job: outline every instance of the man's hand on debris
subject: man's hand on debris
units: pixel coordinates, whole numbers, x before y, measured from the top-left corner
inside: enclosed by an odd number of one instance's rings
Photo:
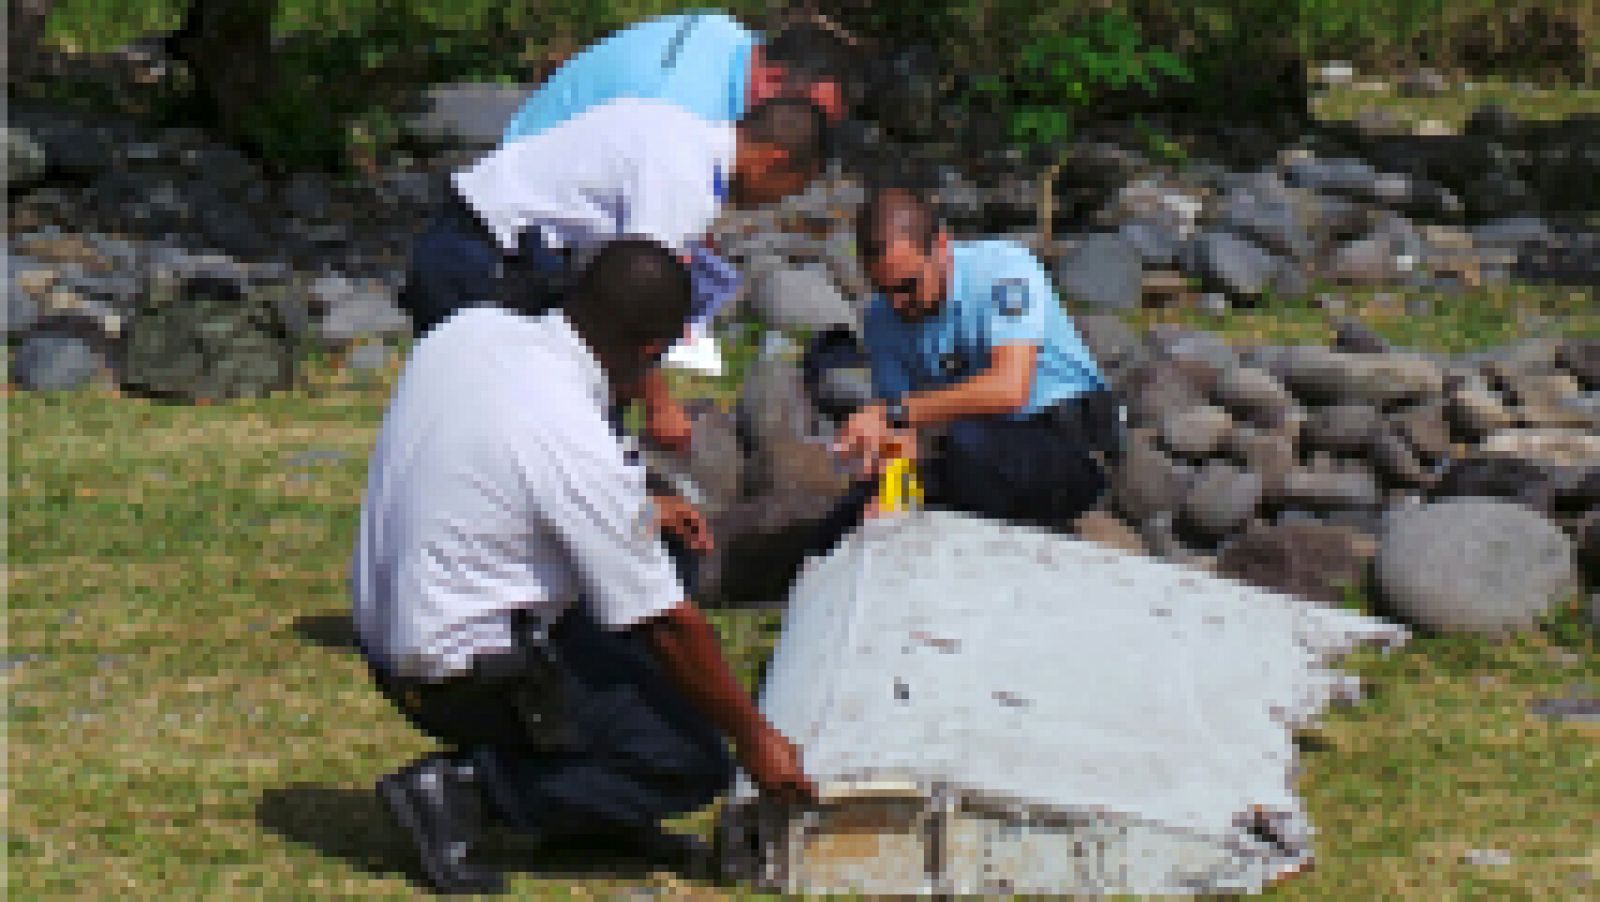
[[[914,460],[917,454],[917,440],[914,430],[895,430],[889,426],[883,405],[873,404],[862,408],[850,417],[841,429],[834,448],[849,464],[859,469],[865,476],[876,477],[887,461],[901,457]]]
[[[677,537],[689,550],[699,553],[710,551],[713,547],[712,535],[703,515],[689,502],[675,495],[657,495],[652,498],[655,509],[658,529],[662,532]]]
[[[763,793],[789,804],[812,801],[816,796],[815,786],[804,771],[800,749],[780,732],[768,724],[764,724],[754,736],[736,742],[736,751],[741,765]]]

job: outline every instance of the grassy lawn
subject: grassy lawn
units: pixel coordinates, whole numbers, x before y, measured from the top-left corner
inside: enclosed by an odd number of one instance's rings
[[[1520,118],[1541,121],[1561,119],[1578,113],[1593,113],[1600,108],[1600,89],[1576,87],[1534,87],[1493,81],[1474,85],[1472,90],[1457,86],[1437,97],[1407,97],[1399,95],[1392,85],[1384,85],[1382,90],[1370,90],[1354,85],[1334,87],[1319,93],[1313,100],[1313,114],[1325,121],[1352,121],[1363,111],[1382,111],[1411,126],[1427,121],[1441,122],[1456,128],[1462,127],[1479,106],[1493,101]]]
[[[413,867],[404,842],[370,794],[371,780],[428,747],[375,692],[350,644],[344,580],[368,451],[388,385],[354,385],[320,364],[295,394],[226,406],[185,408],[92,393],[9,396],[9,625],[5,674],[9,703],[9,891],[17,897],[414,895]],[[1595,732],[1542,720],[1528,711],[1529,701],[1600,688],[1600,660],[1593,641],[1569,612],[1550,627],[1500,642],[1423,637],[1398,655],[1357,659],[1374,697],[1307,734],[1300,787],[1319,832],[1317,869],[1274,891],[1289,898],[1577,897],[1595,890],[1600,871],[1594,812],[1600,808]],[[625,887],[664,891],[683,882],[596,850],[566,849],[536,854],[512,844],[501,853],[519,866],[518,894],[607,895]],[[745,678],[752,682],[777,630],[774,614],[724,613],[717,620]],[[1275,320],[1286,335],[1315,335],[1309,315],[1290,311]],[[1511,863],[1485,867],[1462,861],[1472,849],[1505,850]],[[1593,333],[1594,315],[1566,311],[1565,324]],[[1261,329],[1247,317],[1233,324],[1240,333]],[[686,825],[703,831],[711,821],[704,813]],[[1478,341],[1504,337],[1491,328]]]

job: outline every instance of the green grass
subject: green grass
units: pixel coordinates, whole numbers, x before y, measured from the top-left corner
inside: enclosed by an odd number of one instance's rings
[[[1476,84],[1470,91],[1458,86],[1437,97],[1404,97],[1388,84],[1381,90],[1367,90],[1351,85],[1327,89],[1313,98],[1313,114],[1323,121],[1353,121],[1363,112],[1380,111],[1393,117],[1398,122],[1413,127],[1425,121],[1440,122],[1457,129],[1463,126],[1478,107],[1492,101],[1519,118],[1537,121],[1558,120],[1575,114],[1600,112],[1600,89],[1566,86],[1525,87],[1509,82],[1490,81]]]
[[[361,386],[319,361],[296,392],[260,401],[209,407],[167,406],[95,392],[7,397],[10,449],[8,696],[8,890],[16,897],[416,896],[407,847],[369,794],[370,781],[428,747],[377,694],[348,642],[345,575],[369,448],[393,374]],[[1319,832],[1317,869],[1273,891],[1286,898],[1577,897],[1600,876],[1592,825],[1600,801],[1594,733],[1533,717],[1526,704],[1600,682],[1595,640],[1569,609],[1548,626],[1504,641],[1423,636],[1392,657],[1362,656],[1351,664],[1369,683],[1373,699],[1332,716],[1307,738],[1300,787]],[[513,845],[501,853],[519,864],[518,895],[610,895],[625,887],[682,889],[680,880],[589,849],[535,853]],[[779,627],[773,614],[723,613],[715,617],[743,680],[752,685]],[[1511,866],[1470,867],[1460,857],[1477,847],[1507,850]],[[1277,316],[1282,335],[1314,335],[1310,316],[1294,310]],[[1254,313],[1223,324],[1239,335],[1272,318]],[[726,397],[734,376],[690,384]],[[1491,328],[1446,344],[1475,345],[1502,334]],[[702,812],[683,826],[705,831],[712,815]],[[1568,320],[1593,333],[1594,322],[1567,311]]]
[[[1138,325],[1169,323],[1215,331],[1237,342],[1267,344],[1330,343],[1339,318],[1356,318],[1396,345],[1430,352],[1461,353],[1486,349],[1529,337],[1600,337],[1600,301],[1592,289],[1514,284],[1447,294],[1416,291],[1332,291],[1346,303],[1343,312],[1329,312],[1308,297],[1270,299],[1257,310],[1233,310],[1217,316],[1189,306],[1144,310],[1131,317]],[[1427,304],[1428,315],[1416,315],[1408,306],[1408,299]]]

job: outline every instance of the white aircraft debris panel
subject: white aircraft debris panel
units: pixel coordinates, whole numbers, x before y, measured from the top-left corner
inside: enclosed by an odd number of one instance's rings
[[[1360,645],[1395,646],[1407,637],[1398,625],[1051,533],[942,511],[920,511],[868,522],[829,554],[809,563],[794,587],[763,691],[762,708],[777,727],[803,745],[806,766],[826,796],[816,811],[778,812],[762,807],[742,776],[723,824],[732,871],[786,891],[930,892],[1185,892],[1256,888],[1309,862],[1308,830],[1292,786],[1293,728],[1309,724],[1331,700],[1358,698],[1356,680],[1332,669],[1332,659]]]

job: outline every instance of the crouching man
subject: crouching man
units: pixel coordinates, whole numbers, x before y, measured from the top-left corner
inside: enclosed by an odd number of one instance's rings
[[[484,305],[459,312],[417,343],[395,392],[373,451],[352,568],[353,614],[363,649],[379,687],[415,725],[445,746],[378,782],[381,799],[414,840],[431,883],[440,891],[489,892],[503,888],[503,878],[472,855],[487,825],[495,821],[536,837],[619,833],[658,838],[658,821],[703,807],[729,784],[732,765],[724,742],[731,740],[737,761],[762,789],[794,800],[812,793],[796,747],[765,720],[731,675],[711,627],[685,594],[658,531],[694,518],[648,501],[642,470],[629,465],[605,415],[616,387],[634,386],[682,331],[691,303],[690,275],[674,253],[651,241],[624,238],[601,247],[558,310],[542,312]]]
[[[1106,463],[1116,452],[1120,413],[1093,359],[1057,299],[1044,269],[1028,249],[1009,241],[952,241],[923,194],[906,187],[879,187],[870,194],[857,222],[857,245],[876,293],[865,317],[864,336],[876,401],[854,413],[839,432],[838,449],[866,474],[821,529],[816,550],[823,551],[857,523],[869,504],[883,463],[895,457],[915,458],[929,505],[1050,528],[1067,528],[1098,501],[1107,484]]]

